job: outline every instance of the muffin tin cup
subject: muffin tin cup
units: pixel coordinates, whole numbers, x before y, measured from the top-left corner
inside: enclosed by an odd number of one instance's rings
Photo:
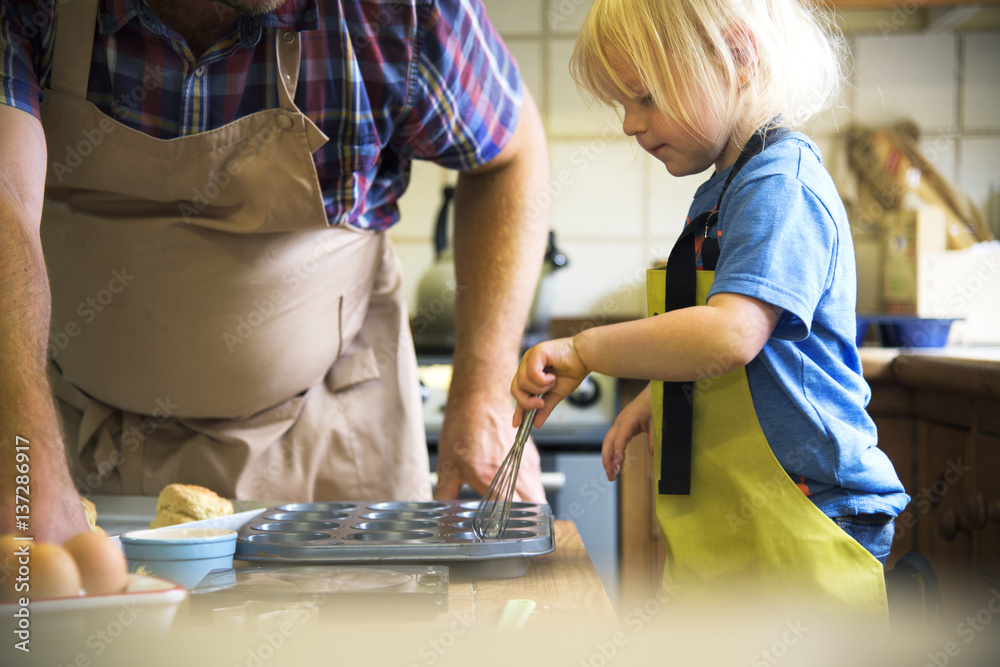
[[[497,578],[522,575],[528,564],[517,562],[530,556],[549,553],[555,549],[551,510],[547,504],[514,502],[506,534],[500,539],[485,540],[477,538],[472,530],[472,518],[479,502],[457,501],[397,501],[339,503],[293,503],[268,509],[240,530],[236,546],[236,558],[246,561],[271,561],[313,563],[354,563],[375,561],[450,562],[497,561]],[[324,514],[338,516],[325,521],[319,517]],[[489,575],[489,566],[484,564],[484,575]],[[323,522],[334,525],[320,527]]]

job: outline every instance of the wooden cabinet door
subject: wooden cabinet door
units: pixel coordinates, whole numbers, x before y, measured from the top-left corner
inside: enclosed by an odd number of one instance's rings
[[[914,420],[910,417],[874,417],[878,429],[879,447],[890,459],[907,493],[911,498],[915,498],[917,489],[914,456]],[[896,518],[894,541],[886,566],[890,570],[898,558],[908,552],[917,548],[916,536],[917,532],[916,528],[919,518],[913,502]]]
[[[964,521],[967,503],[975,488],[975,467],[971,465],[971,432],[965,429],[919,420],[917,424],[917,490],[912,496],[911,507],[918,517],[916,529],[918,548],[930,561],[939,578],[946,607],[960,606],[970,583],[970,575],[974,566],[973,534]]]
[[[1000,437],[992,435],[980,434],[975,438],[976,458],[974,462],[976,491],[967,508],[968,522],[972,528],[972,533],[977,576],[987,588],[994,586],[1000,588]]]

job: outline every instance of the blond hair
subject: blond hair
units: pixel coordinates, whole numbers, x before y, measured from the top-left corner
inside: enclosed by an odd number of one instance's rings
[[[698,137],[696,115],[696,100],[709,100],[708,112],[716,114],[719,121],[729,121],[740,146],[757,129],[779,117],[779,124],[796,129],[836,101],[842,83],[845,44],[830,15],[801,0],[595,0],[579,35],[571,61],[571,74],[586,96],[613,107],[617,99],[633,99],[638,91],[630,90],[621,73],[622,65],[632,70],[657,108]],[[717,141],[718,137],[700,137],[707,141]]]

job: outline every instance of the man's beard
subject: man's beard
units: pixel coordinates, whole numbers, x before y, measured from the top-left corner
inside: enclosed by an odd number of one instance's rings
[[[274,10],[286,2],[286,0],[213,0],[219,4],[224,5],[236,11],[241,15],[250,16],[260,15],[268,13]]]

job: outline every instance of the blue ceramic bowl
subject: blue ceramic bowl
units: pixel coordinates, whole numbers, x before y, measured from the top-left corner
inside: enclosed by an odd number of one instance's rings
[[[856,344],[860,348],[866,340],[870,326],[874,318],[869,316],[857,315]]]
[[[236,531],[223,529],[178,527],[128,532],[119,537],[128,562],[129,570],[133,571],[143,565],[150,574],[173,581],[189,589],[195,587],[211,570],[232,568],[237,536]]]
[[[894,316],[879,319],[879,336],[883,347],[909,347],[913,348],[928,347],[944,347],[947,343],[953,319],[936,319],[912,317],[903,317]]]

